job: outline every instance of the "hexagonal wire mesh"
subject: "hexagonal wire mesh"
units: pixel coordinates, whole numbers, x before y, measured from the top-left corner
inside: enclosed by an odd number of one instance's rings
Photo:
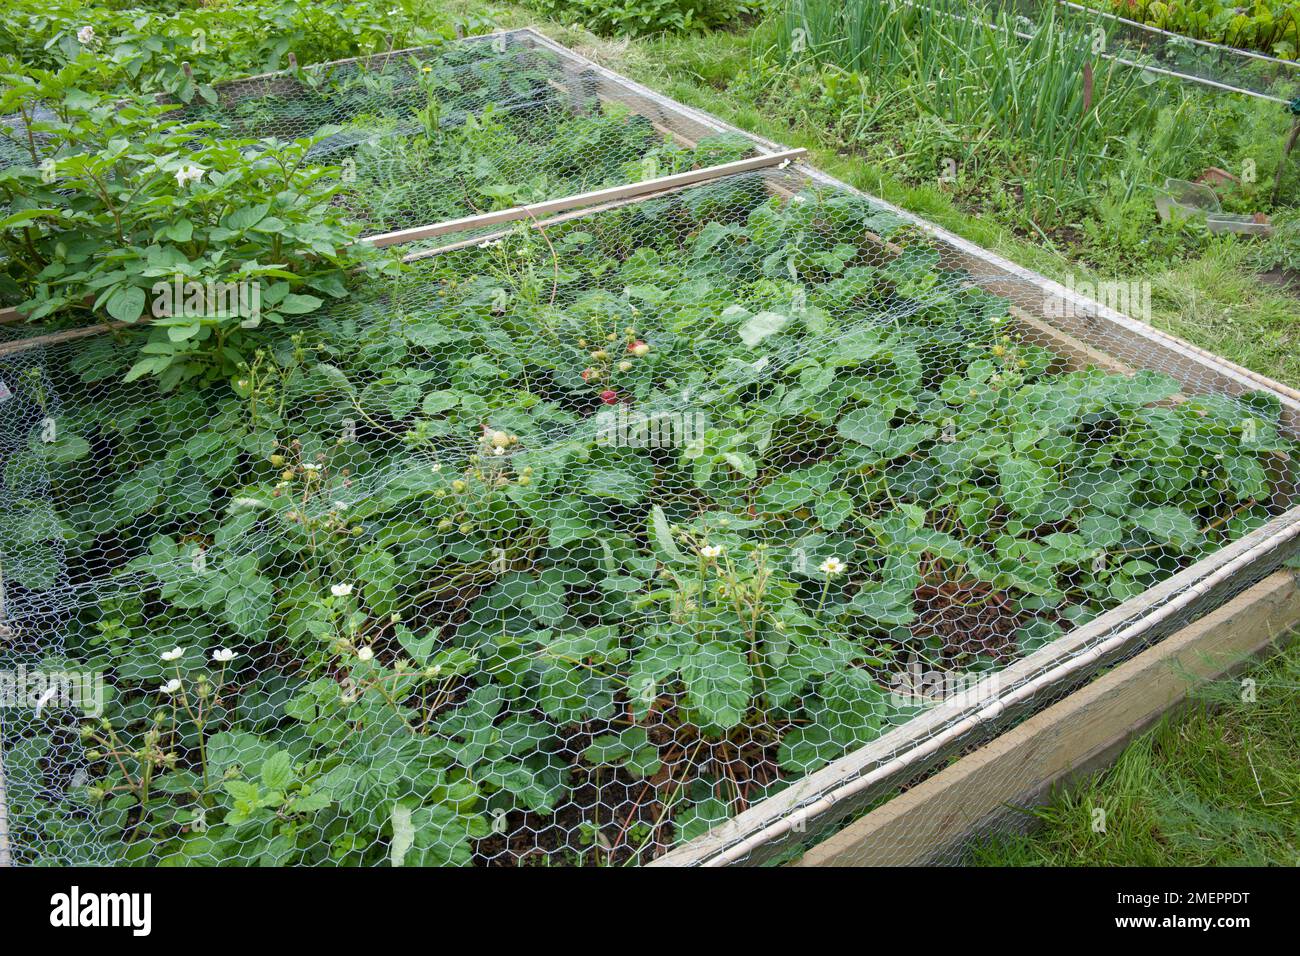
[[[339,166],[344,189],[336,199],[369,234],[433,223],[726,163],[765,149],[747,136],[704,129],[692,138],[690,127],[670,131],[644,103],[610,96],[602,80],[566,51],[541,43],[534,32],[516,29],[451,43],[320,65],[228,83],[218,87],[216,103],[197,99],[175,111],[175,123],[194,125],[194,133],[247,141],[254,150],[258,139],[319,138],[307,155],[315,163]],[[28,160],[22,117],[9,117],[12,135],[0,138],[0,165]],[[38,144],[50,150],[50,132],[33,123]],[[37,120],[53,120],[52,114],[37,111]]]
[[[1124,62],[1139,66],[1157,75],[1173,76],[1219,89],[1230,90],[1282,102],[1288,102],[1277,95],[1279,81],[1300,79],[1300,64],[1252,50],[1233,47],[1186,36],[1116,15],[1106,10],[1066,0],[1056,0],[1057,5],[1077,15],[1089,18],[1106,33],[1112,46],[1111,54]],[[1020,10],[1032,18],[1037,12],[1027,0],[1020,0]]]
[[[845,814],[1261,577],[1292,552],[1300,527],[1291,454],[1300,405],[1293,393],[1123,318],[805,168],[750,172],[609,208],[488,231],[415,254],[406,277],[373,282],[257,355],[240,396],[225,386],[161,396],[149,383],[120,384],[136,343],[99,337],[3,355],[5,670],[39,706],[8,712],[3,734],[8,851],[15,860],[298,864],[760,862],[820,833]],[[63,705],[85,688],[94,718]]]

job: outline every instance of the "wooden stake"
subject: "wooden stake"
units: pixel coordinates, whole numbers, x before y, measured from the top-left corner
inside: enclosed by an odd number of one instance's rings
[[[76,328],[8,342],[0,343],[0,357],[20,353],[31,349],[97,335],[142,323],[128,323],[115,321],[92,326]]]

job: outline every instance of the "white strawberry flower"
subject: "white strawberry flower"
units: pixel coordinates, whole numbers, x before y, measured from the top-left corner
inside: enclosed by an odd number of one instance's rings
[[[179,660],[184,654],[184,648],[180,646],[176,646],[172,650],[164,652],[160,655],[163,661],[168,662]]]
[[[88,45],[95,40],[95,31],[93,26],[88,25],[83,27],[78,31],[77,36],[78,41],[83,45]]]
[[[713,560],[721,556],[724,548],[720,545],[705,545],[700,548],[699,552],[701,556],[708,560]]]
[[[212,657],[215,662],[222,663],[227,663],[235,657],[235,651],[225,648],[217,648],[212,653]]]
[[[818,568],[829,577],[833,577],[843,573],[846,566],[840,558],[833,556],[824,560]]]
[[[372,647],[367,646],[357,649],[357,655],[358,659],[363,662],[368,662],[374,659],[374,651]]]
[[[163,693],[171,695],[179,691],[182,685],[181,679],[173,678],[162,685],[161,690]]]
[[[353,588],[351,584],[343,583],[332,585],[330,589],[332,595],[336,597],[345,597],[353,593]]]

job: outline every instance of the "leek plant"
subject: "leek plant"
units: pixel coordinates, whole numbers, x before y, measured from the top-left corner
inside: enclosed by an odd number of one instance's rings
[[[901,91],[914,110],[932,115],[967,133],[967,142],[1010,144],[1019,155],[1026,211],[1038,221],[1061,222],[1089,195],[1091,184],[1107,180],[1127,134],[1150,128],[1160,108],[1171,101],[1163,85],[1154,85],[1138,71],[1115,65],[1100,55],[1106,37],[1079,27],[1050,7],[1033,24],[994,5],[957,0],[791,0],[776,28],[776,52],[787,61],[806,60],[859,72],[869,89]]]

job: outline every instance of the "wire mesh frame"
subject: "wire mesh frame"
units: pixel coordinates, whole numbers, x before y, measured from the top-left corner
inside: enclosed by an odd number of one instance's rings
[[[546,50],[562,65],[569,91],[576,96],[593,95],[603,99],[614,98],[659,125],[666,134],[693,143],[706,136],[722,132],[738,133],[749,137],[758,152],[775,152],[783,148],[663,96],[551,40],[534,27],[522,27],[460,38],[458,44],[488,44],[502,41],[535,50]],[[279,90],[299,88],[293,71],[283,70],[219,84],[216,88],[221,98],[230,102],[264,96]],[[429,58],[444,50],[445,45],[408,48],[302,67],[302,72],[321,73],[341,67],[371,68],[401,57]]]
[[[889,787],[897,773],[915,773],[974,735],[1035,705],[1041,695],[1052,694],[1189,616],[1204,612],[1246,574],[1262,573],[1281,561],[1296,539],[1298,510],[1294,509],[1135,599],[1023,661],[1011,690],[974,708],[934,710],[741,814],[731,823],[661,858],[661,864],[755,862],[780,849],[780,839],[812,816],[818,824],[853,809],[874,787]],[[1089,351],[1109,347],[1122,354],[1140,356],[1140,364],[1157,366],[1183,381],[1193,391],[1209,389],[1237,394],[1262,388],[1275,393],[1293,430],[1300,407],[1292,390],[1213,357],[1048,281],[805,166],[766,174],[774,190],[788,197],[803,181],[850,192],[917,225],[941,246],[950,265],[963,265],[976,281],[1034,313],[1051,301],[1072,303],[1070,334],[1063,335],[1027,313],[1024,326],[1083,363],[1105,357]],[[667,110],[679,107],[665,100]]]
[[[575,110],[591,99],[607,104],[614,104],[648,120],[657,132],[684,148],[695,149],[704,138],[724,132],[744,137],[751,145],[756,157],[725,165],[738,167],[714,170],[707,168],[660,178],[664,183],[648,180],[603,189],[589,201],[593,204],[618,199],[618,190],[625,187],[632,196],[764,165],[763,157],[780,153],[782,159],[793,158],[799,153],[699,118],[672,101],[666,101],[615,73],[595,68],[596,64],[547,39],[533,28],[520,28],[463,39],[460,43],[505,44],[531,51],[546,51],[559,66],[558,74],[546,80],[550,86],[567,95]],[[568,203],[586,202],[586,194],[565,197],[553,195],[534,205],[541,207],[530,211],[522,206],[466,218],[467,222],[418,223],[408,228],[363,235],[362,240],[385,246],[400,242],[411,242],[449,231],[475,228],[475,219],[507,221],[560,208],[571,208]],[[299,88],[293,74],[283,71],[229,83],[218,89],[222,102],[261,97],[284,89],[295,90]],[[442,47],[423,47],[319,65],[310,69],[319,74],[342,66],[366,68],[402,57],[428,58],[437,54]]]
[[[1171,46],[1198,50],[1223,62],[1236,62],[1240,67],[1231,77],[1232,83],[1210,74],[1208,69],[1199,73],[1187,68],[1161,65],[1116,55],[1111,58],[1125,65],[1221,90],[1253,96],[1284,104],[1289,102],[1260,88],[1271,84],[1262,81],[1252,87],[1241,84],[1251,79],[1245,72],[1247,67],[1259,67],[1264,73],[1271,72],[1274,79],[1281,77],[1300,78],[1300,64],[1253,50],[1225,46],[1211,41],[1172,32],[1069,0],[1050,0],[1055,4],[1074,12],[1111,24],[1116,33],[1133,44],[1124,46],[1125,50],[1137,49],[1144,52],[1152,48],[1163,54]]]
[[[876,797],[979,740],[988,739],[1121,659],[1128,657],[1217,606],[1228,596],[1273,571],[1300,548],[1300,509],[1299,505],[1236,542],[1001,672],[1000,694],[989,698],[937,708],[819,770],[707,833],[651,862],[651,866],[754,864],[776,856],[792,842],[807,842],[807,827],[830,828]],[[851,193],[906,220],[927,234],[943,251],[946,260],[965,267],[980,285],[1018,305],[1021,332],[1080,362],[1133,370],[1110,353],[1140,356],[1139,365],[1163,371],[1185,383],[1237,395],[1261,389],[1274,394],[1283,405],[1283,421],[1300,435],[1300,392],[1161,331],[978,246],[907,211],[869,195],[802,162],[789,171],[815,183]],[[634,90],[640,98],[659,103],[667,115],[681,114],[720,131],[741,132],[772,151],[782,147],[666,97],[581,57],[586,68]],[[541,36],[539,42],[559,50],[565,49]]]
[[[568,97],[575,110],[587,102],[615,103],[648,121],[657,133],[684,149],[695,149],[705,138],[723,133],[742,136],[751,143],[755,168],[764,165],[763,158],[778,153],[794,158],[796,152],[731,127],[684,107],[582,57],[529,27],[466,37],[453,42],[459,46],[484,46],[501,44],[504,51],[544,51],[558,67],[547,83]],[[298,75],[328,76],[339,70],[383,70],[390,63],[411,59],[434,60],[448,48],[446,44],[387,51],[383,53],[315,64],[295,70],[280,70],[217,85],[218,103],[225,107],[278,94],[300,93],[305,89]],[[406,229],[381,230],[362,235],[361,241],[375,241],[379,245],[415,241],[418,228],[443,225],[416,220]],[[21,322],[22,317],[17,307],[0,308],[0,326]],[[111,327],[92,327],[55,333],[69,338],[109,331]],[[651,179],[627,184],[634,195],[656,187]],[[676,175],[684,180],[712,176],[706,168]],[[561,201],[575,196],[546,196],[546,202]],[[518,206],[519,214],[502,218],[524,218],[528,211]],[[6,340],[5,344],[15,349],[24,347],[21,342]],[[40,344],[52,344],[63,339],[43,337]],[[662,188],[672,188],[673,182],[663,182]]]
[[[1086,672],[1086,666],[1100,666],[1125,647],[1140,634],[1151,638],[1153,619],[1124,617],[1126,611],[1120,610],[1112,616],[1126,625],[1126,631],[1115,640],[1106,640],[1104,646],[1093,644],[1082,644],[1074,648],[1075,657],[1068,660],[1066,674],[1061,674],[1061,669],[1043,671],[1048,662],[1060,658],[1065,645],[1055,645],[1058,651],[1035,658],[1034,662],[1026,663],[1023,670],[1032,671],[1035,679],[1030,680],[1028,689],[1018,686],[1019,697],[1002,696],[989,702],[976,714],[935,712],[936,718],[926,727],[919,723],[914,726],[922,737],[921,745],[912,751],[926,760],[937,760],[949,747],[992,724],[994,718],[1001,718],[1004,713],[1017,715],[1036,702],[1035,695],[1060,692],[1059,678],[1076,678]],[[1170,607],[1177,612],[1187,610],[1187,606],[1204,598],[1207,605],[1210,599],[1203,593],[1211,586],[1196,580],[1196,587],[1170,589]],[[771,185],[777,193],[788,194],[801,180],[801,175],[795,172],[775,173],[768,170],[766,176],[771,177]],[[916,760],[907,760],[901,755],[883,768],[889,772],[885,777],[875,776],[881,786],[885,786],[889,775],[905,766],[913,774],[924,764]],[[1228,568],[1219,568],[1218,580],[1224,588],[1231,587],[1231,571],[1247,569],[1249,561],[1236,561]],[[857,790],[845,794],[845,799],[833,804],[837,808],[847,810],[856,802],[848,796],[857,796]],[[829,799],[819,788],[814,787],[815,780],[805,785],[815,791],[820,802]],[[857,759],[867,753],[867,747],[852,755]],[[1133,604],[1148,605],[1151,595]],[[1166,609],[1163,620],[1173,620],[1173,615]],[[764,804],[755,806],[755,812],[770,808]],[[1074,350],[1083,347],[1083,343],[1075,343]],[[676,858],[668,857],[666,862],[673,862]],[[1081,362],[1087,362],[1087,356],[1082,356]],[[1247,554],[1246,558],[1253,559],[1253,554]],[[1201,610],[1199,604],[1192,610]],[[1198,567],[1195,574],[1202,574]],[[1222,557],[1230,557],[1226,552]],[[765,845],[758,850],[766,849]]]

